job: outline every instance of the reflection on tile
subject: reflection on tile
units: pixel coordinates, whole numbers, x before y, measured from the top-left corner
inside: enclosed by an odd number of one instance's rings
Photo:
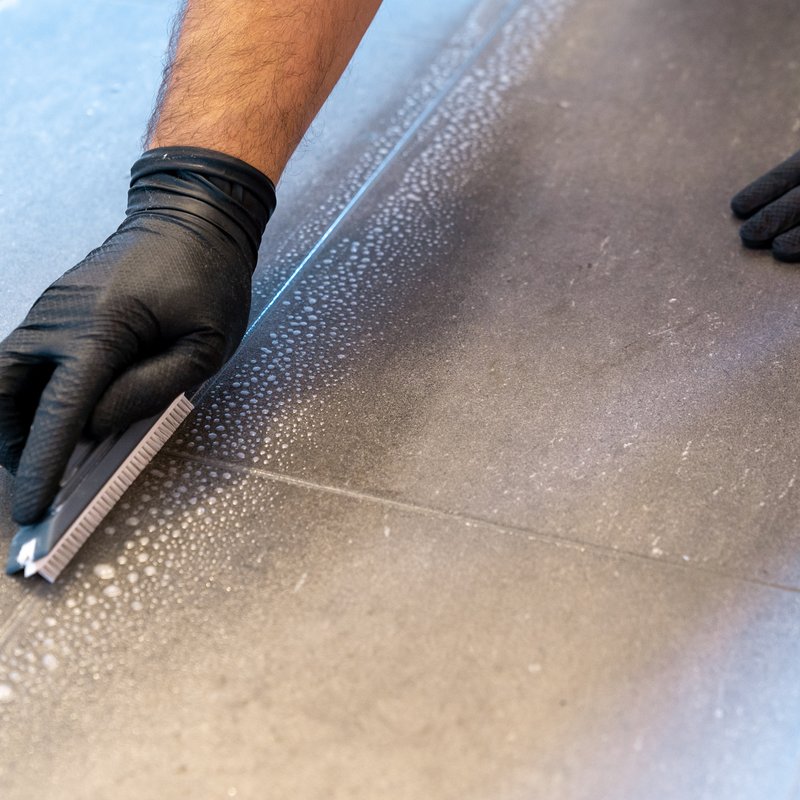
[[[216,796],[262,797],[265,784],[274,797],[553,797],[743,798],[784,796],[795,764],[798,693],[797,595],[697,574],[690,570],[538,542],[523,534],[261,478],[245,471],[217,472],[212,466],[162,457],[82,553],[82,562],[29,610],[25,626],[0,656],[0,772],[7,800],[29,796],[31,773],[41,794],[69,797]]]
[[[652,27],[645,0],[628,0],[611,10],[590,1],[573,10],[540,59],[507,43],[533,42],[541,17],[521,15],[396,165],[247,345],[207,402],[185,444],[199,453],[508,524],[774,582],[799,585],[798,517],[793,421],[797,419],[796,269],[741,251],[727,199],[752,173],[737,166],[743,157],[756,170],[753,146],[789,147],[791,125],[768,136],[753,115],[726,101],[738,51],[730,42],[787,52],[796,31],[775,15],[681,7],[664,29]],[[767,70],[759,83],[749,75],[742,90],[754,96],[773,79]],[[691,89],[692,102],[671,73],[678,63]],[[715,26],[707,45],[696,48],[696,31]],[[719,129],[730,130],[733,143],[720,150],[716,142]]]
[[[0,69],[4,77],[0,90],[0,104],[3,110],[3,147],[0,153],[0,241],[3,245],[3,279],[0,289],[0,336],[5,336],[24,315],[41,290],[103,240],[120,223],[131,164],[139,152],[139,141],[157,85],[174,2],[152,3],[144,14],[141,6],[100,3],[63,4],[52,0],[23,0],[4,12],[0,22]]]

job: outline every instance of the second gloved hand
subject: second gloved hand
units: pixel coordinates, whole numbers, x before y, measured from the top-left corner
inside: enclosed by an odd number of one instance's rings
[[[221,368],[236,349],[246,329],[251,299],[251,276],[255,268],[260,240],[275,205],[274,186],[264,175],[240,160],[208,150],[181,147],[150,150],[133,166],[126,220],[106,242],[50,286],[36,302],[23,322],[0,346],[0,464],[15,473],[13,516],[21,524],[33,523],[44,513],[55,494],[71,452],[84,430],[99,438],[164,409],[180,393],[197,387]]]
[[[740,229],[740,235],[745,245],[754,248],[771,248],[775,258],[783,261],[800,262],[800,151],[777,166],[739,192],[732,200],[731,207],[736,216],[747,221]]]

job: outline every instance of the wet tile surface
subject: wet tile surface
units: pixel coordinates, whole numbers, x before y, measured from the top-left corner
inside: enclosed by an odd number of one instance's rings
[[[257,327],[181,433],[118,507],[57,585],[0,581],[0,778],[3,798],[46,797],[445,798],[716,800],[798,797],[798,635],[794,421],[796,270],[741,250],[726,202],[739,186],[794,149],[799,67],[791,60],[800,14],[787,0],[753,5],[644,0],[541,2],[469,4],[386,5],[354,65],[281,185],[282,206],[261,253],[256,312],[268,302],[361,185],[368,191]],[[9,243],[26,279],[0,295],[2,325],[63,267],[52,256],[78,258],[114,223],[157,75],[172,5],[138,0],[75,9],[54,33],[50,4],[23,1],[0,12],[2,66],[27,57],[6,22],[48,42],[54,74],[86,24],[135,43],[115,67],[111,51],[74,61],[51,95],[35,89],[29,64],[0,93],[18,126],[34,118],[40,158],[69,154],[56,173],[31,169],[18,135],[0,163],[0,242]],[[102,99],[98,130],[82,104],[65,101],[76,82]],[[0,482],[0,531],[11,535],[6,478]],[[516,11],[510,25],[485,42],[504,8]],[[88,165],[78,184],[64,190],[73,162]],[[42,204],[28,176],[51,180]],[[413,132],[401,153],[382,163],[407,130]],[[121,81],[123,100],[101,94]]]
[[[36,603],[0,660],[0,774],[7,799],[29,796],[31,773],[45,796],[74,797],[196,796],[279,797],[591,798],[782,797],[789,787],[797,754],[796,719],[800,708],[797,594],[699,574],[690,569],[545,543],[511,531],[259,477],[246,471],[218,472],[207,464],[160,458],[126,506],[117,509],[61,585],[36,593]]]
[[[797,269],[742,250],[727,205],[735,190],[793,149],[797,85],[783,83],[784,102],[775,97],[775,76],[794,69],[788,55],[797,14],[775,2],[770,15],[739,5],[724,12],[706,6],[663,11],[639,0],[606,6],[581,3],[547,45],[546,57],[523,51],[549,24],[534,14],[519,19],[506,38],[451,97],[408,152],[394,163],[370,201],[355,210],[330,245],[255,335],[213,394],[188,445],[213,457],[259,464],[283,473],[555,535],[794,586],[800,581],[794,426],[800,415],[796,387]],[[768,127],[761,123],[771,107],[778,118]],[[699,49],[697,30],[714,30]]]

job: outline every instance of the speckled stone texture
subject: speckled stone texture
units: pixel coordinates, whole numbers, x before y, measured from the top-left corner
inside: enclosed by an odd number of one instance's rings
[[[284,183],[281,210],[262,249],[255,316],[272,302],[233,361],[201,398],[197,412],[103,525],[56,587],[10,580],[0,582],[0,778],[3,798],[51,797],[462,800],[800,800],[800,673],[796,375],[797,269],[741,248],[727,202],[741,186],[798,148],[800,8],[788,1],[598,0],[409,4],[387,1],[378,25]],[[163,44],[168,8],[160,3],[84,5],[59,39],[45,24],[47,4],[22,1],[0,13],[0,42],[14,23],[30,40],[66,43],[86,21],[135,19],[151,52]],[[7,176],[23,167],[4,159],[0,173],[0,239],[24,253],[46,223],[81,256],[96,220],[56,214],[64,195],[13,204]],[[134,145],[148,94],[118,127],[121,144],[91,168],[108,183],[103,208],[118,193],[107,171]],[[44,273],[30,269],[31,283],[3,290],[3,322]],[[11,535],[7,483],[0,483],[0,530]],[[59,133],[78,158],[78,127]],[[51,111],[25,106],[41,131]],[[36,153],[44,161],[60,139],[53,135]],[[276,299],[276,293],[300,263],[304,269]],[[150,90],[158,69],[148,55]]]

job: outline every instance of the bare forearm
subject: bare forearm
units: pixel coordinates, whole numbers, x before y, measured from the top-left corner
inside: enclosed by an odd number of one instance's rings
[[[148,128],[147,147],[178,145],[198,146],[221,151],[250,163],[277,182],[291,154],[342,73],[380,5],[381,0],[187,0],[172,61],[166,71],[158,105]]]

